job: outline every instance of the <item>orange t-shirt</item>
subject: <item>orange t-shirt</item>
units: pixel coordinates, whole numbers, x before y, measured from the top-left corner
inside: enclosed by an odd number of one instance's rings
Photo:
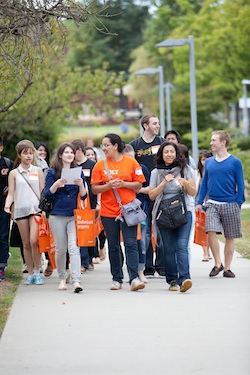
[[[142,169],[138,162],[131,157],[124,155],[123,156],[122,160],[118,162],[115,162],[107,158],[107,162],[110,173],[113,179],[118,178],[124,181],[129,182],[138,182],[142,183],[145,182],[145,178],[143,174]],[[113,189],[109,189],[109,190],[101,194],[101,202],[100,215],[108,217],[117,217],[120,213],[120,208],[115,196]],[[105,184],[109,182],[109,178],[107,174],[103,160],[98,161],[92,171],[91,184]],[[136,196],[135,191],[127,188],[117,188],[118,192],[123,205],[128,203],[132,201]]]

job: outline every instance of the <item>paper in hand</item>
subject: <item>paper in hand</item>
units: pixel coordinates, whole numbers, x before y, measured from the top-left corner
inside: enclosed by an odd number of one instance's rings
[[[62,168],[61,178],[67,180],[66,185],[70,185],[75,184],[74,181],[75,180],[81,177],[81,173],[82,169],[81,167],[76,167],[74,168]]]

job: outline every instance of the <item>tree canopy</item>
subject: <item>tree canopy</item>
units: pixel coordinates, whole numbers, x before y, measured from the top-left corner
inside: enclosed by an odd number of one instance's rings
[[[106,13],[108,3],[104,0],[102,5],[96,6],[95,2],[66,0],[2,0],[0,3],[0,64],[1,68],[0,79],[1,92],[0,101],[0,112],[5,112],[21,98],[32,84],[34,79],[42,67],[44,60],[52,51],[59,54],[59,47],[64,45],[68,31],[65,25],[65,20],[71,20],[77,24],[86,24],[103,33],[109,33],[102,19],[108,17]]]

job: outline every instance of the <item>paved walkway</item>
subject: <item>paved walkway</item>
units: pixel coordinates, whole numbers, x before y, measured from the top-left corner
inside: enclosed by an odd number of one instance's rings
[[[250,375],[250,295],[249,291],[250,279],[250,262],[236,253],[232,268],[237,277],[233,279],[226,279],[220,275],[213,279],[208,278],[208,274],[213,265],[212,261],[208,263],[201,262],[203,252],[199,246],[192,245],[192,263],[191,267],[193,283],[193,288],[186,293],[168,292],[165,280],[158,278],[150,279],[146,289],[138,292],[129,292],[129,285],[125,283],[121,291],[109,291],[111,281],[108,260],[96,266],[96,270],[81,277],[85,292],[78,295],[73,293],[71,287],[65,292],[57,291],[58,281],[56,272],[50,277],[45,279],[45,285],[25,287],[21,284],[0,342],[0,364],[1,374],[8,375],[72,374],[91,375],[132,375],[143,374],[150,375],[157,374],[180,375],[235,375]]]

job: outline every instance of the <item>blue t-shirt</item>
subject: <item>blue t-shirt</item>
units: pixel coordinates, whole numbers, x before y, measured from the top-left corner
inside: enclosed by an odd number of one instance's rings
[[[240,207],[245,200],[244,193],[244,178],[242,164],[240,160],[232,155],[231,154],[228,158],[220,162],[219,162],[213,157],[206,159],[205,163],[204,174],[200,189],[198,200],[198,204],[202,204],[207,194],[208,194],[208,199],[214,200],[220,202],[237,202]]]

